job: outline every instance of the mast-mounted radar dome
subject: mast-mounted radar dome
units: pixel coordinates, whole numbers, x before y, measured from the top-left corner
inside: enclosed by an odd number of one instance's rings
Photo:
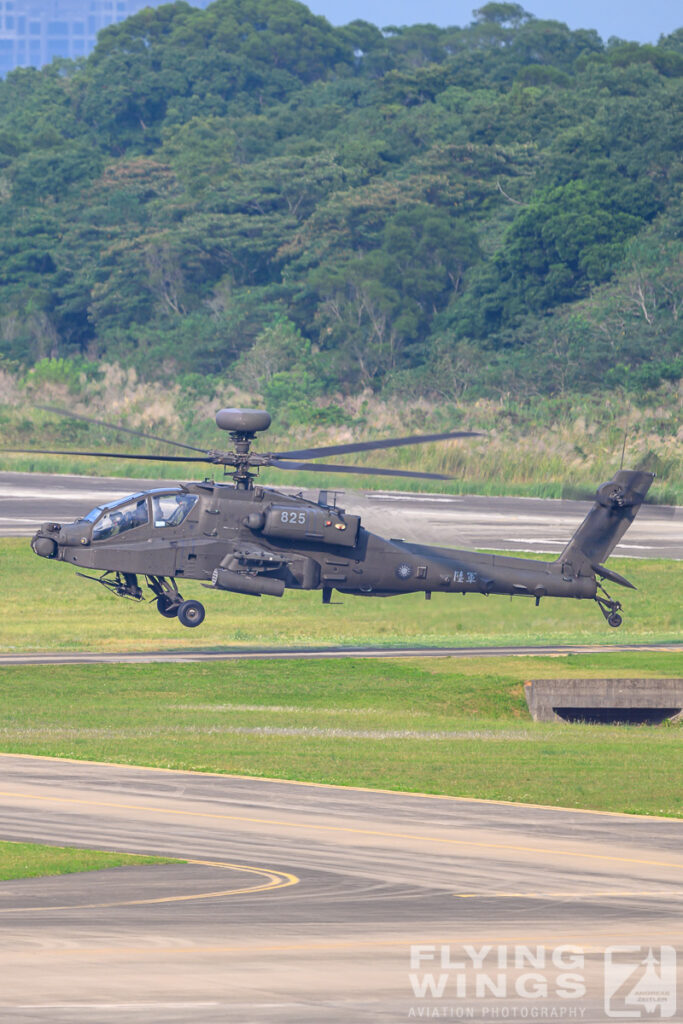
[[[216,424],[221,429],[234,433],[244,433],[251,434],[267,430],[271,424],[271,416],[266,410],[225,408],[218,411],[215,417]]]

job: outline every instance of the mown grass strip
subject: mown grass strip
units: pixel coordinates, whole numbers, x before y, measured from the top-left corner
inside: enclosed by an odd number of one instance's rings
[[[607,810],[683,817],[682,726],[616,727],[531,722],[522,691],[525,679],[558,677],[670,677],[681,673],[681,655],[641,653],[498,659],[391,659],[381,660],[228,662],[183,665],[6,667],[0,680],[0,750],[152,766]]]
[[[124,866],[176,863],[184,863],[170,858],[132,855],[114,852],[6,841],[0,841],[0,881],[16,879],[59,875],[99,870]]]

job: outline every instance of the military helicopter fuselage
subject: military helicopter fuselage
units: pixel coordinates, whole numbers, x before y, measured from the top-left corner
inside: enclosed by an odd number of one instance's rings
[[[347,512],[321,491],[317,501],[258,485],[248,469],[292,456],[257,456],[248,449],[255,430],[264,429],[256,411],[222,410],[221,415],[231,431],[237,452],[231,454],[235,471],[232,484],[204,480],[140,492],[99,507],[71,524],[44,523],[32,539],[33,552],[45,558],[61,560],[85,570],[101,570],[94,578],[119,596],[142,599],[141,577],[156,598],[158,611],[169,618],[177,615],[183,626],[198,626],[204,618],[204,608],[198,600],[183,600],[179,590],[185,580],[197,580],[214,589],[246,595],[280,597],[288,590],[321,590],[323,603],[329,603],[333,590],[349,595],[383,597],[422,591],[428,599],[433,592],[534,597],[536,605],[544,596],[596,600],[610,626],[621,625],[620,604],[607,594],[600,581],[606,579],[628,587],[633,585],[602,563],[632,521],[654,476],[647,472],[622,471],[598,490],[593,508],[557,560],[544,561],[428,546],[385,538],[364,529],[359,516]]]

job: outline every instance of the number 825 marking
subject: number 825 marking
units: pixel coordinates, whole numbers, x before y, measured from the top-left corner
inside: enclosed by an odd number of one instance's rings
[[[306,524],[306,511],[283,511],[281,514],[281,522],[291,524]]]

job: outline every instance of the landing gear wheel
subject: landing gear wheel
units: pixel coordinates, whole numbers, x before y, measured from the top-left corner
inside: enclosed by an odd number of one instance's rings
[[[175,618],[178,614],[178,602],[174,602],[167,594],[162,594],[157,597],[156,606],[159,613],[166,618]]]
[[[178,619],[183,626],[193,628],[199,626],[203,621],[205,617],[205,611],[204,607],[199,601],[193,600],[188,600],[181,603],[177,611]]]
[[[605,589],[601,582],[597,581],[597,588],[602,594],[596,594],[594,599],[597,603],[605,619],[610,627],[616,628],[622,625],[622,617],[619,613],[622,609],[620,602],[612,599]]]

